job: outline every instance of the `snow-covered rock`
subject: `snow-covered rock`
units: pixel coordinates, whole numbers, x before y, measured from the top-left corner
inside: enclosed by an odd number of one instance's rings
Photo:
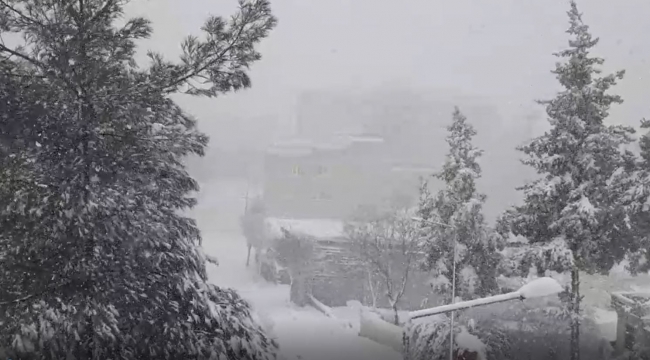
[[[474,352],[478,354],[478,359],[482,360],[486,360],[487,356],[486,352],[487,348],[485,344],[475,335],[471,334],[466,327],[462,327],[460,332],[455,336],[455,342],[459,353],[466,351],[471,353]]]

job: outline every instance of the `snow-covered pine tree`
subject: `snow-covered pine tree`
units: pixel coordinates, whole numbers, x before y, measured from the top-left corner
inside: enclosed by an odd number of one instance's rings
[[[429,219],[435,215],[433,206],[432,195],[429,188],[429,183],[426,178],[420,178],[420,183],[418,204],[416,213],[418,218],[423,219]],[[426,222],[421,222],[420,226],[425,233],[423,233],[424,236],[428,227]]]
[[[436,196],[428,199],[426,183],[422,185],[419,213],[423,220],[426,254],[426,268],[435,272],[438,276],[439,290],[449,293],[452,278],[455,240],[457,247],[457,267],[456,282],[457,296],[467,299],[488,295],[497,290],[496,277],[496,269],[499,261],[496,238],[486,225],[482,212],[482,207],[486,196],[477,192],[476,181],[481,175],[481,169],[477,160],[483,152],[472,145],[472,139],[477,133],[457,107],[453,114],[453,122],[448,128],[449,134],[446,140],[450,148],[442,170],[433,176],[445,183],[445,188],[437,193]]]
[[[7,0],[0,2],[0,31],[24,35],[25,45],[14,49],[0,43],[2,77],[0,95],[12,99],[12,107],[0,110],[3,159],[0,180],[0,297],[0,346],[11,358],[34,359],[274,359],[277,346],[253,319],[249,305],[234,292],[208,284],[204,257],[199,248],[200,233],[194,221],[179,214],[196,202],[189,194],[199,188],[183,167],[182,159],[188,154],[202,154],[208,138],[197,130],[195,123],[169,96],[180,92],[211,97],[251,85],[245,69],[261,56],[254,48],[276,24],[267,0],[241,0],[238,12],[229,20],[211,16],[203,27],[204,38],[190,37],[183,43],[181,62],[167,62],[158,54],[150,53],[151,66],[139,69],[134,62],[135,42],[150,35],[152,29],[146,19],[119,20],[127,0]]]
[[[630,243],[627,260],[629,261],[628,269],[634,274],[650,271],[650,228],[650,132],[646,131],[639,139],[640,157],[631,169],[625,170],[632,175],[628,177],[629,184],[623,187],[624,193],[623,198],[626,202],[626,206],[631,219],[631,234],[624,234],[629,236]],[[650,129],[650,121],[644,119],[641,122],[641,129]]]
[[[580,272],[606,272],[626,255],[631,245],[627,237],[617,236],[625,232],[628,218],[621,201],[626,181],[625,169],[633,163],[634,156],[621,148],[632,141],[633,128],[618,126],[609,126],[604,123],[611,105],[623,102],[619,96],[608,94],[608,90],[624,75],[622,71],[612,75],[601,76],[598,67],[605,60],[590,55],[590,51],[599,41],[590,34],[588,26],[584,24],[575,2],[571,2],[568,14],[571,25],[567,31],[571,36],[568,48],[554,55],[565,60],[558,63],[553,72],[564,89],[553,100],[540,102],[545,105],[551,130],[519,149],[528,156],[523,162],[536,170],[541,178],[522,187],[524,195],[524,204],[507,213],[506,217],[514,234],[526,237],[531,245],[529,260],[538,270],[571,271],[571,281],[566,298],[571,334],[571,356],[573,360],[579,360],[580,319],[581,309]]]

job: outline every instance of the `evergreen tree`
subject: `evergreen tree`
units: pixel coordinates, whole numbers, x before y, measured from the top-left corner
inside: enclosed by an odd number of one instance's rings
[[[622,186],[623,191],[622,198],[626,206],[626,210],[630,217],[631,230],[625,234],[630,242],[628,248],[627,260],[629,261],[628,269],[634,274],[646,272],[650,270],[650,227],[650,132],[647,132],[639,138],[640,156],[632,168],[631,166],[625,171],[632,174],[625,179],[629,182]],[[642,120],[641,125],[642,130],[650,128],[650,121],[646,120]]]
[[[633,128],[618,126],[609,126],[604,123],[611,105],[623,102],[619,96],[608,94],[608,90],[624,75],[622,71],[606,76],[599,76],[603,59],[590,55],[590,51],[599,41],[590,34],[588,26],[584,24],[575,2],[571,2],[569,13],[570,26],[567,32],[571,35],[568,48],[554,55],[564,60],[558,63],[553,72],[564,89],[553,100],[541,102],[545,107],[552,129],[519,149],[527,155],[524,163],[538,171],[540,178],[522,187],[524,195],[524,204],[508,212],[506,218],[512,232],[527,238],[531,245],[528,262],[540,271],[551,270],[571,273],[571,283],[566,292],[566,316],[570,324],[571,340],[571,356],[573,360],[579,360],[580,320],[581,312],[580,271],[591,273],[609,271],[613,265],[622,260],[633,245],[625,234],[628,230],[629,217],[621,201],[627,183],[625,173],[634,163],[634,156],[621,148],[632,141]]]
[[[26,44],[16,49],[0,44],[2,78],[0,96],[12,106],[2,109],[2,172],[0,176],[0,257],[0,306],[3,316],[0,326],[0,346],[13,358],[140,359],[274,359],[277,346],[252,319],[248,304],[234,292],[208,284],[204,256],[200,250],[200,234],[194,221],[179,214],[196,203],[189,195],[199,187],[185,170],[182,161],[189,154],[202,155],[208,138],[197,130],[195,121],[169,98],[176,93],[212,96],[251,86],[246,71],[249,65],[261,57],[254,47],[276,24],[267,0],[241,0],[239,10],[230,20],[211,16],[203,26],[204,38],[190,37],[183,42],[181,62],[170,62],[150,52],[151,66],[139,69],[134,62],[135,41],[149,37],[152,28],[146,19],[135,18],[118,25],[126,0],[4,0],[0,2],[0,32],[21,34]]]
[[[477,159],[482,155],[482,151],[473,146],[471,140],[477,133],[457,107],[453,114],[453,122],[448,128],[449,134],[446,140],[450,147],[443,169],[434,176],[445,183],[446,187],[433,197],[429,196],[425,183],[421,189],[419,215],[426,221],[422,222],[427,257],[426,268],[437,273],[439,290],[447,292],[453,277],[454,251],[454,242],[457,250],[456,267],[456,283],[457,295],[467,299],[490,294],[497,290],[496,277],[496,270],[499,259],[497,252],[497,239],[487,227],[482,213],[482,209],[486,196],[477,192],[476,181],[482,174]]]

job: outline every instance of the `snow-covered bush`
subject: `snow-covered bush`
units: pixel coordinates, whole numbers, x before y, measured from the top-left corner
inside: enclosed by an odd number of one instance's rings
[[[549,360],[554,359],[568,359],[570,348],[570,322],[564,309],[564,304],[556,297],[542,298],[496,304],[485,307],[469,309],[462,314],[462,318],[471,319],[477,324],[477,329],[498,329],[502,332],[504,341],[501,346],[506,346],[513,359]],[[612,349],[606,339],[602,338],[599,330],[593,321],[586,317],[581,320],[581,353],[585,359],[601,360],[609,358]]]
[[[462,350],[463,341],[458,340],[458,334],[465,332],[476,337],[483,344],[484,360],[509,360],[516,359],[539,360],[568,359],[570,352],[570,337],[569,318],[563,317],[562,303],[556,298],[549,297],[538,299],[531,299],[520,302],[509,302],[474,308],[458,312],[454,330],[457,346]],[[415,320],[406,326],[404,342],[408,345],[405,351],[405,359],[412,360],[447,359],[449,350],[449,318],[444,314]],[[611,358],[611,346],[600,334],[596,324],[585,318],[581,324],[581,353],[585,359],[602,360]]]
[[[450,344],[450,318],[444,315],[439,315],[414,320],[406,325],[404,335],[404,360],[448,360]],[[499,327],[495,327],[490,324],[480,324],[461,316],[455,323],[454,330],[454,352],[458,354],[469,353],[475,353],[480,360],[508,360],[512,359],[506,332]]]

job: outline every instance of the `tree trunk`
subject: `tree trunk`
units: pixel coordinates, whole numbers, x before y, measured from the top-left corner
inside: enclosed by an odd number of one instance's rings
[[[391,301],[391,306],[393,310],[394,314],[394,324],[398,326],[399,326],[399,315],[398,310],[397,301]]]
[[[372,307],[376,309],[377,303],[377,297],[373,284],[371,268],[367,268],[368,278],[368,283],[371,296]]]
[[[579,270],[575,267],[571,270],[571,301],[570,308],[571,316],[570,323],[571,337],[570,342],[571,360],[580,360],[580,320],[581,310],[580,306],[581,300],[579,285],[580,286]]]

